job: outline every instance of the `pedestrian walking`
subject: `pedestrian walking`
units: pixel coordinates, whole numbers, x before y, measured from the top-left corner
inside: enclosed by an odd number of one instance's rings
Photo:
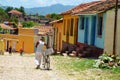
[[[41,65],[41,61],[43,56],[43,54],[45,50],[45,46],[44,37],[40,37],[42,38],[36,43],[36,47],[37,49],[35,55],[35,61],[37,66],[36,69],[39,69]]]
[[[22,47],[20,49],[20,55],[22,56],[23,55],[23,51],[24,51]]]

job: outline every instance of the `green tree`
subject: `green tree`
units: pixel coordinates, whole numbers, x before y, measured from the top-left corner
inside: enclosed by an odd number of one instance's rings
[[[15,8],[15,10],[22,12],[24,14],[25,14],[24,7],[22,6],[19,8]]]
[[[41,15],[37,16],[40,18],[45,18],[45,16]]]
[[[6,8],[5,11],[7,13],[12,10],[13,10],[13,7],[10,7],[10,6]]]
[[[36,25],[36,23],[32,21],[27,21],[29,22],[22,22],[23,27],[28,28],[30,28]]]
[[[9,21],[12,22],[16,22],[14,23],[18,24],[18,19],[15,17],[11,17]]]
[[[24,14],[25,14],[24,7],[22,5],[19,9],[19,11],[23,13]]]
[[[62,16],[58,14],[54,13],[50,14],[45,15],[47,16],[45,17],[50,18],[57,20],[61,18],[62,18]]]
[[[14,9],[23,13],[24,15],[25,13],[25,11],[23,6],[22,6],[19,8],[14,8],[9,6],[9,7],[6,8],[5,11],[7,13],[12,10]]]
[[[5,12],[4,9],[0,8],[0,22],[3,22],[8,20],[8,16]]]
[[[20,11],[20,9],[18,8],[14,8],[14,10]]]

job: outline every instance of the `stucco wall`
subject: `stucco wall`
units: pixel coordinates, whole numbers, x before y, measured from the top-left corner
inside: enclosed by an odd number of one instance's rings
[[[69,42],[71,44],[75,44],[75,40],[77,40],[74,38],[77,38],[77,34],[76,36],[77,30],[76,29],[77,25],[75,23],[77,22],[75,22],[77,18],[78,20],[78,16],[72,15],[64,15],[63,20],[64,18],[63,23],[63,32],[64,30],[64,20],[66,20],[66,24],[65,31],[66,34],[64,35],[62,32],[63,37],[62,35],[62,40],[66,42]],[[67,23],[68,19],[70,19],[68,20],[74,19],[73,30],[73,36],[70,36],[70,31],[69,31],[68,35],[69,33],[68,39],[69,37],[69,41],[67,41],[67,31],[71,29],[70,28],[71,21],[70,23]],[[68,27],[68,25],[69,25],[69,26]]]
[[[58,31],[58,36],[59,34],[58,40],[59,40],[58,42],[59,46],[58,44],[59,48],[58,46],[59,52],[62,48],[62,32],[63,22],[61,22],[60,24],[59,22]]]
[[[106,23],[106,13],[103,13],[103,25],[102,36],[100,37],[97,35],[98,31],[97,33],[98,22],[98,18],[97,20],[96,29],[95,42],[95,46],[96,46],[103,49],[104,47],[104,43],[105,35]],[[98,16],[98,15],[97,14],[97,16]]]
[[[34,29],[22,28],[20,28],[18,32],[20,36],[22,34],[30,35],[34,35],[35,33]]]
[[[86,15],[82,17],[87,18],[88,18],[88,23],[86,23],[86,22],[86,18],[85,20],[84,29],[80,29],[81,21],[81,15],[79,18],[78,33],[78,42],[83,43],[85,43],[85,30],[88,29],[87,36],[88,34],[88,40],[87,38],[88,42],[89,43],[86,43],[90,45],[91,43],[91,39],[92,33],[91,35],[92,29],[92,15],[87,15],[86,17]],[[85,27],[86,24],[88,25],[88,28]]]
[[[4,51],[4,42],[1,38],[0,40],[0,49],[3,53]]]
[[[55,35],[53,36],[55,36],[54,43],[54,48],[58,48],[57,49],[59,52],[62,48],[62,39],[63,31],[62,33],[63,22],[55,22],[57,23],[53,23],[55,24],[53,25],[56,30],[57,28],[57,31],[55,31]],[[61,34],[61,35],[60,36],[60,34]]]
[[[85,31],[84,30],[80,30],[81,21],[79,16],[78,30],[78,42],[83,43],[84,43],[84,33]]]
[[[5,45],[5,49],[7,49],[7,40],[9,43],[9,47],[12,46],[12,48],[15,42],[16,46],[15,49],[16,47],[16,51],[19,51],[22,46],[24,48],[24,52],[29,53],[33,53],[34,51],[34,40],[35,36],[33,35],[34,33],[34,29],[30,29],[30,32],[29,29],[24,29],[22,30],[21,28],[20,33],[19,35],[5,34],[0,34],[1,37],[4,38]],[[26,31],[25,32],[25,30],[26,30]]]
[[[88,35],[87,39],[88,43],[86,44],[91,45],[101,48],[104,48],[104,36],[105,32],[104,34],[105,30],[105,26],[106,22],[105,23],[106,19],[106,15],[104,12],[103,17],[103,26],[104,24],[103,29],[102,35],[100,38],[97,34],[98,21],[98,17],[97,19],[98,15],[89,15],[79,16],[79,20],[78,31],[78,42],[83,43],[85,43],[85,33],[86,35],[85,30],[88,29],[87,34]],[[81,21],[81,17],[84,17],[85,19],[84,25],[84,29],[80,29]],[[92,42],[93,38],[92,40],[93,36],[95,38],[94,42]],[[86,23],[86,19],[88,19],[88,23]],[[85,25],[88,25],[88,28],[85,27]],[[94,22],[94,17],[96,17],[95,21]]]
[[[114,20],[115,12],[114,11],[116,10],[111,10],[107,12],[106,20],[107,22],[106,21],[106,26],[105,39],[105,45],[104,52],[111,53],[113,52],[113,43],[114,29]],[[120,57],[120,26],[119,28],[120,24],[120,14],[119,16],[120,12],[120,8],[118,11],[118,15],[117,26],[117,32],[116,45],[116,50],[117,54],[119,54]]]
[[[118,10],[118,18],[117,22],[118,20],[117,25],[117,40],[116,43],[117,41],[116,47],[116,51],[119,56],[120,56],[120,10]]]
[[[85,28],[86,22],[84,25],[84,29],[80,29],[81,22],[81,18],[82,16],[79,16],[78,31],[78,42],[83,43],[85,42],[85,32],[86,26]],[[88,21],[89,19],[88,23],[89,21],[88,28],[88,45],[89,43],[89,34],[91,31],[90,30],[91,24],[90,26],[91,19],[90,21],[90,16],[84,16],[83,17],[87,18],[85,17],[89,18]]]
[[[20,40],[17,40],[20,38],[16,35],[4,34],[0,34],[0,36],[3,38],[4,42],[5,51],[7,48],[7,41],[9,41],[9,47],[12,46],[13,42],[17,42],[16,43]],[[16,45],[16,50],[18,50],[18,47]]]
[[[19,36],[19,41],[20,39],[19,44],[19,50],[22,46],[23,47],[25,52],[28,53],[33,53],[34,51],[34,36],[30,36],[26,35],[27,36],[22,35],[24,36]]]

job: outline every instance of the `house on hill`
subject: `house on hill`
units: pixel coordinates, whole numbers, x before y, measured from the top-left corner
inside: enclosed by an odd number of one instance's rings
[[[50,18],[39,18],[38,16],[26,15],[24,17],[24,21],[31,21],[41,24],[39,25],[43,25],[50,26],[50,22],[54,20]]]
[[[19,22],[23,21],[23,13],[17,10],[12,10],[8,12],[8,15],[11,17],[16,17],[17,18]]]

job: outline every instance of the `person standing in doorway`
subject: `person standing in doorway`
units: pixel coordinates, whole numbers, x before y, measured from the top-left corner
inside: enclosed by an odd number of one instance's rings
[[[9,50],[9,54],[12,55],[12,47],[10,45],[8,52]]]
[[[39,69],[41,64],[41,60],[43,59],[41,59],[43,55],[44,50],[43,49],[44,45],[45,47],[44,37],[40,37],[42,38],[36,43],[36,49],[37,47],[35,55],[35,61],[37,66],[36,69]]]

